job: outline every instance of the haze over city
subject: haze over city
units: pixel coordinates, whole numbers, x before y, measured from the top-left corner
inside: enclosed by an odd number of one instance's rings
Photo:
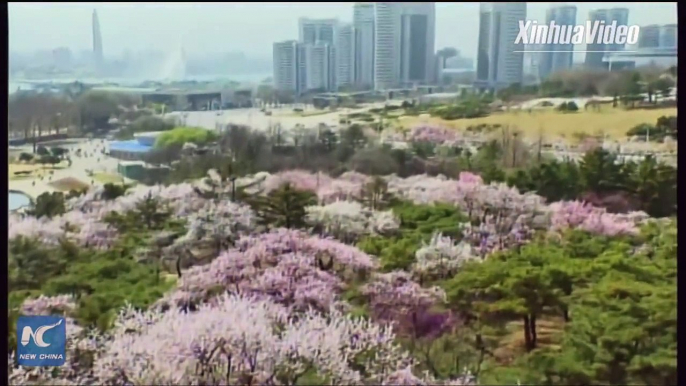
[[[94,9],[99,13],[105,57],[120,57],[125,50],[139,51],[148,50],[172,51],[182,46],[188,56],[205,55],[228,52],[241,52],[253,58],[271,60],[272,42],[298,38],[298,18],[337,18],[343,22],[351,22],[353,3],[200,3],[9,3],[9,51],[25,53],[39,50],[49,50],[59,47],[67,47],[75,51],[92,48],[91,15]],[[476,34],[479,27],[479,3],[436,3],[436,49],[453,46],[468,57],[475,57],[477,46]],[[621,7],[629,8],[629,23],[641,25],[677,23],[676,3],[646,3],[621,3]],[[585,21],[591,9],[617,7],[620,3],[572,3],[577,7],[577,21]],[[544,21],[546,11],[552,3],[527,3],[527,18]]]

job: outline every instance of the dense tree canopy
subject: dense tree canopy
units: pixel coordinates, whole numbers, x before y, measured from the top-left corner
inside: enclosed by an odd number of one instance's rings
[[[173,129],[166,131],[157,137],[155,143],[155,147],[160,148],[175,145],[182,145],[185,143],[193,143],[199,145],[204,145],[215,141],[217,137],[215,131],[200,128],[186,127],[178,127]]]
[[[230,177],[232,170],[212,171],[207,181],[163,187],[105,188],[65,200],[40,216],[10,217],[10,338],[15,343],[13,324],[19,314],[65,313],[74,331],[68,355],[68,370],[38,376],[81,384],[207,382],[213,384],[231,380],[253,385],[277,375],[276,384],[346,383],[419,384],[674,384],[676,376],[676,224],[671,220],[654,220],[639,212],[620,216],[581,202],[544,203],[540,196],[520,192],[501,183],[486,184],[480,176],[463,172],[457,180],[426,176],[378,178],[350,172],[337,177],[300,171]],[[212,349],[249,356],[257,367],[246,367],[226,355],[192,354],[201,334]],[[19,381],[32,376],[10,363],[11,379]],[[206,371],[213,366],[227,366],[231,371],[220,375]],[[91,330],[108,332],[95,341],[82,334]],[[83,355],[93,355],[95,360],[85,364]]]
[[[358,123],[336,132],[328,128],[260,133],[234,125],[217,136],[205,129],[173,127],[154,117],[136,119],[128,132],[164,129],[147,161],[171,166],[168,184],[135,187],[110,184],[83,192],[41,194],[26,213],[10,213],[9,290],[10,384],[204,384],[279,385],[348,384],[420,385],[529,384],[564,385],[676,384],[676,220],[676,169],[649,157],[640,162],[618,162],[615,155],[599,148],[588,151],[580,162],[550,160],[531,150],[514,129],[497,127],[501,137],[484,143],[474,152],[460,145],[455,131],[423,125],[404,134],[408,149],[376,144]],[[15,366],[16,318],[21,315],[62,314],[68,319],[67,365],[50,371]],[[76,104],[93,103],[83,125],[94,130],[113,109],[126,110],[127,102],[87,93]],[[449,115],[479,114],[489,100],[474,99],[441,111]],[[184,143],[213,144],[211,152],[182,152]],[[61,157],[56,150],[40,148],[41,159]],[[277,103],[284,100],[271,93],[265,99]],[[665,117],[662,127],[675,124]]]

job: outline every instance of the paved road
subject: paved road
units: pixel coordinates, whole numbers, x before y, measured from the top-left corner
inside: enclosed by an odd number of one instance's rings
[[[380,102],[353,109],[343,109],[333,112],[308,116],[300,116],[295,114],[292,108],[285,108],[267,109],[273,113],[270,117],[257,108],[237,109],[218,111],[173,112],[165,114],[164,117],[178,119],[182,125],[202,127],[208,129],[216,129],[218,125],[234,124],[241,125],[246,125],[259,130],[267,130],[279,123],[284,130],[290,130],[299,125],[307,127],[315,127],[321,123],[326,124],[331,127],[336,127],[340,125],[339,120],[343,114],[364,112],[370,109],[383,107],[386,103]],[[317,112],[313,109],[308,109],[304,113]]]

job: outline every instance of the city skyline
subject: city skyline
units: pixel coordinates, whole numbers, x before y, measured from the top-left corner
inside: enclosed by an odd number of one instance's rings
[[[69,4],[9,3],[9,35],[10,51],[23,52],[67,47],[73,51],[92,49],[92,36],[85,31],[91,31],[91,12],[98,10],[103,43],[114,56],[127,50],[140,51],[152,49],[172,51],[180,45],[186,47],[190,56],[205,55],[210,53],[240,51],[252,56],[267,58],[271,56],[272,42],[298,38],[298,18],[337,19],[342,23],[353,22],[353,3],[275,3],[235,3],[219,7],[215,4],[154,3],[142,8],[139,3],[74,3]],[[476,57],[477,39],[463,37],[479,28],[479,3],[437,3],[435,48],[454,47],[468,57]],[[622,5],[630,10],[629,23],[643,25],[676,23],[675,3],[661,3],[639,4],[628,3]],[[577,21],[587,20],[590,10],[617,7],[616,3],[567,3],[577,7]],[[527,12],[528,18],[544,21],[550,3],[528,3]],[[44,27],[61,33],[46,34],[44,28],[35,28],[36,24]],[[574,62],[583,60],[583,54],[575,53]],[[240,36],[240,39],[226,39],[230,35]],[[145,30],[138,27],[141,23],[147,24]],[[180,39],[168,38],[181,34]],[[130,8],[137,5],[135,14]],[[576,46],[577,51],[585,47]],[[254,22],[257,16],[261,22]]]
[[[435,2],[409,2],[403,3],[378,2],[374,3],[356,3],[353,9],[353,23],[341,23],[338,18],[332,19],[299,18],[298,22],[299,40],[273,42],[273,64],[274,84],[277,89],[294,92],[298,94],[312,90],[333,91],[350,86],[359,89],[387,90],[393,88],[435,84],[437,80],[435,36]]]

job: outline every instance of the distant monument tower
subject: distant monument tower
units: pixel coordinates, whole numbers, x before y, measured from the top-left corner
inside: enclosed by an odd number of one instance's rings
[[[93,38],[93,55],[96,67],[97,70],[101,70],[104,59],[103,52],[101,31],[98,16],[96,10],[93,10],[92,20]]]

